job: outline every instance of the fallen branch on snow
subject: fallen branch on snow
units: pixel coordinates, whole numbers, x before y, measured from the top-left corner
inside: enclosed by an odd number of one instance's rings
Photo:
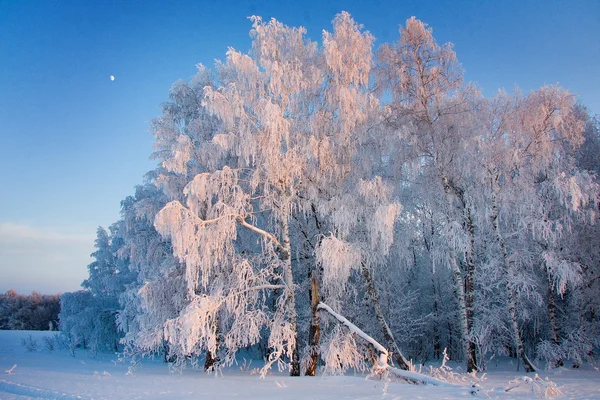
[[[541,398],[550,398],[556,396],[562,395],[562,393],[555,383],[547,379],[547,376],[545,380],[541,378],[538,374],[535,374],[533,378],[528,376],[523,376],[514,380],[509,382],[512,386],[508,387],[505,391],[506,392],[525,385],[529,386],[532,392],[539,396]]]
[[[374,339],[344,317],[332,310],[329,306],[322,302],[317,305],[317,309],[326,311],[337,320],[355,334],[374,347],[380,353],[374,368],[374,372],[380,374],[387,371],[388,373],[412,383],[423,384],[427,384],[436,386],[455,387],[463,387],[456,385],[425,375],[412,371],[407,371],[392,367],[388,364],[389,354],[386,348]]]

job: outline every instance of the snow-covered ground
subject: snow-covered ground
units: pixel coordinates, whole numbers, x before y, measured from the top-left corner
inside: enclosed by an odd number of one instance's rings
[[[130,363],[119,361],[116,355],[102,354],[95,357],[84,351],[78,350],[73,358],[66,350],[49,350],[44,346],[43,337],[53,334],[48,332],[0,331],[0,399],[204,399],[312,399],[457,399],[472,398],[468,388],[444,388],[368,380],[363,376],[334,377],[330,376],[291,378],[284,373],[273,373],[262,380],[250,371],[259,364],[256,360],[247,370],[243,371],[238,367],[225,370],[222,375],[211,375],[189,368],[181,372],[170,372],[167,366],[158,360],[144,362],[135,368],[133,374],[129,373]],[[550,372],[542,371],[539,375],[556,383],[562,392],[559,399],[600,399],[600,372],[592,366],[586,365],[579,369],[562,368]],[[524,376],[509,360],[490,363],[486,379],[480,383],[480,392],[473,397],[485,399],[528,399],[536,397],[527,385],[505,392],[511,380]],[[22,339],[30,336],[37,341],[37,351],[29,351],[22,343]]]

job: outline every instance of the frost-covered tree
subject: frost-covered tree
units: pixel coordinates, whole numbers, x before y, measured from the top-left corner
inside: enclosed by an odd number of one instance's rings
[[[469,118],[476,94],[470,86],[463,86],[462,72],[450,43],[440,47],[433,38],[432,30],[419,20],[411,17],[400,31],[400,38],[397,44],[381,46],[378,58],[380,63],[378,75],[382,90],[390,95],[392,100],[385,110],[385,117],[390,127],[397,129],[407,142],[404,150],[413,162],[406,164],[408,175],[421,179],[428,184],[426,196],[431,199],[414,204],[419,208],[434,206],[433,212],[443,218],[440,234],[445,238],[441,247],[432,248],[431,256],[452,269],[456,296],[459,308],[458,319],[468,371],[477,369],[475,344],[472,340],[475,274],[475,231],[473,217],[473,209],[467,194],[468,187],[472,183],[468,171],[467,159],[461,155],[474,134]]]
[[[61,295],[61,311],[59,315],[60,327],[61,333],[65,335],[74,352],[75,347],[81,346],[88,349],[91,338],[91,332],[93,328],[93,320],[95,316],[96,308],[92,306],[93,302],[93,295],[88,291],[81,290],[76,292],[68,292]]]
[[[577,165],[579,169],[594,173],[598,176],[600,173],[600,115],[591,116],[586,108],[582,105],[578,104],[575,111],[580,119],[584,121],[583,142],[576,155]]]
[[[289,28],[274,20],[265,25],[260,18],[253,18],[253,50],[249,56],[230,49],[226,64],[218,64],[220,87],[206,86],[203,106],[219,120],[218,133],[208,140],[193,144],[190,151],[173,152],[163,165],[172,171],[191,162],[202,164],[206,170],[194,176],[184,189],[185,204],[179,199],[171,202],[156,216],[155,227],[172,241],[175,255],[185,264],[189,306],[168,328],[169,340],[179,343],[190,337],[190,332],[198,332],[198,341],[188,343],[214,352],[217,341],[214,321],[228,321],[222,342],[229,352],[225,359],[230,360],[238,346],[256,343],[261,329],[267,328],[270,335],[268,346],[273,349],[267,367],[287,356],[292,376],[300,373],[296,293],[303,264],[292,253],[308,246],[314,248],[319,268],[310,267],[325,299],[338,302],[352,270],[363,270],[371,300],[376,301],[370,269],[386,256],[394,237],[394,225],[399,208],[380,177],[373,174],[372,158],[358,155],[360,146],[376,139],[368,130],[378,122],[378,101],[369,91],[372,37],[355,23],[346,12],[335,17],[333,33],[324,33],[322,53],[315,44],[303,38],[304,29]],[[274,297],[274,308],[265,314],[262,305],[267,297]],[[259,241],[250,246],[243,239],[253,234]],[[307,369],[314,374],[315,352]],[[318,344],[313,333],[310,339],[314,351]],[[307,230],[299,220],[315,224]],[[196,155],[209,153],[212,158],[201,159]],[[251,330],[246,325],[249,319],[256,324]],[[242,305],[231,310],[228,302]],[[313,330],[317,318],[313,309]]]
[[[156,139],[153,157],[161,162],[158,168],[147,175],[148,184],[136,187],[136,194],[122,201],[122,210],[124,246],[120,255],[130,260],[129,268],[136,275],[136,279],[121,297],[122,310],[118,322],[125,335],[124,341],[131,354],[163,353],[166,360],[185,362],[187,356],[200,355],[174,343],[169,344],[165,332],[167,322],[176,318],[189,304],[185,282],[185,267],[174,257],[171,242],[160,235],[153,226],[157,214],[170,200],[184,200],[183,188],[197,173],[205,171],[212,153],[210,146],[200,147],[200,143],[206,143],[212,136],[216,128],[216,120],[208,114],[201,104],[204,94],[203,88],[211,83],[211,74],[206,68],[199,66],[198,72],[189,83],[178,80],[171,89],[169,99],[163,106],[163,115],[152,121],[151,127]],[[211,367],[212,357],[207,356],[206,368]]]
[[[490,218],[492,239],[500,251],[497,257],[500,274],[496,276],[504,285],[512,342],[527,371],[534,370],[534,366],[525,353],[520,325],[529,319],[521,303],[527,299],[542,298],[547,294],[548,313],[554,343],[558,343],[554,306],[554,292],[563,293],[567,285],[576,284],[580,278],[580,266],[575,262],[566,259],[557,252],[564,233],[571,230],[574,222],[581,218],[589,220],[584,209],[595,203],[596,189],[587,175],[576,171],[572,152],[582,143],[583,123],[575,111],[572,95],[558,87],[545,87],[524,97],[518,95],[511,99],[502,93],[489,104],[489,118],[482,125],[488,128],[487,134],[481,136],[478,147],[482,156],[483,179],[489,183],[482,209]],[[536,280],[541,269],[544,285],[540,288]]]
[[[178,357],[166,345],[164,337],[163,326],[168,319],[175,317],[184,304],[182,269],[173,256],[170,243],[164,240],[153,227],[154,216],[166,202],[165,196],[152,183],[137,187],[135,196],[130,196],[122,202],[122,235],[124,243],[119,255],[129,260],[129,269],[136,279],[128,285],[119,299],[121,307],[117,320],[119,328],[125,335],[122,341],[125,345],[128,354],[135,355],[162,353],[166,360]]]
[[[96,351],[104,349],[115,351],[119,349],[119,340],[121,335],[117,328],[116,319],[120,309],[119,298],[125,288],[134,278],[128,267],[128,259],[118,258],[118,253],[124,244],[119,233],[120,221],[110,226],[110,233],[101,227],[98,228],[95,246],[97,250],[90,255],[96,260],[88,266],[89,276],[81,285],[87,290],[71,293],[66,293],[61,296],[61,311],[59,316],[61,331],[66,334],[73,346],[82,346]]]
[[[128,352],[136,356],[156,352],[181,365],[204,358],[206,370],[233,363],[238,350],[255,347],[266,359],[263,375],[275,364],[293,374],[315,375],[321,365],[328,374],[373,367],[375,374],[387,371],[415,383],[428,381],[389,367],[387,361],[411,370],[409,359],[423,361],[448,355],[465,361],[468,372],[483,368],[493,354],[513,354],[532,372],[534,356],[557,365],[567,359],[583,362],[598,343],[598,250],[591,244],[597,235],[598,192],[597,159],[593,151],[598,141],[597,124],[566,90],[551,85],[527,94],[501,94],[486,100],[473,85],[464,82],[461,67],[450,44],[438,46],[428,25],[414,18],[407,20],[398,41],[373,51],[374,38],[343,11],[334,18],[332,32],[323,32],[321,46],[305,38],[305,30],[252,16],[252,48],[247,54],[231,49],[213,71],[201,65],[190,82],[176,81],[159,117],[152,122],[158,166],[122,205],[122,218],[109,233],[99,232],[96,257],[85,285],[91,292],[65,297],[65,309],[109,298]],[[76,333],[78,319],[65,323]]]

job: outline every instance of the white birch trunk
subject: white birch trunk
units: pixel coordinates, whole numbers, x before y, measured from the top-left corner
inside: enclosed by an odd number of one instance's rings
[[[282,237],[283,241],[282,246],[283,248],[281,258],[284,263],[283,270],[283,276],[286,287],[287,299],[286,298],[287,317],[294,335],[294,342],[289,344],[291,349],[290,372],[290,376],[300,376],[300,366],[298,344],[298,340],[297,317],[295,299],[295,292],[291,259],[291,248],[289,232],[289,223],[287,218],[283,218],[282,223]]]
[[[457,257],[455,249],[451,249],[450,261],[452,273],[454,280],[457,298],[459,305],[459,314],[460,326],[467,372],[477,371],[476,352],[475,343],[471,340],[470,335],[473,324],[474,290],[474,281],[475,267],[473,251],[474,243],[474,226],[470,210],[465,201],[464,194],[464,190],[458,187],[450,180],[443,178],[442,182],[445,191],[448,195],[453,194],[460,201],[461,209],[465,214],[466,221],[465,221],[467,233],[469,237],[470,247],[465,253],[465,261],[466,263],[464,277],[457,261]],[[453,201],[448,196],[448,203],[450,208],[453,208]]]
[[[311,301],[311,324],[309,333],[310,359],[304,375],[311,376],[315,376],[317,368],[319,356],[320,332],[320,315],[318,311],[318,306],[320,302],[319,287],[317,278],[314,271],[311,280],[311,289],[310,293]]]
[[[468,321],[467,314],[467,308],[465,300],[465,295],[462,276],[462,273],[457,263],[454,251],[452,251],[450,263],[454,282],[459,309],[458,311],[459,315],[459,326],[463,348],[465,358],[468,372],[473,372],[474,360],[471,358]]]

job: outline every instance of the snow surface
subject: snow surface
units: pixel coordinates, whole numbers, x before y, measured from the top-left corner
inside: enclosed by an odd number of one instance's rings
[[[530,399],[536,396],[525,386],[504,393],[510,381],[526,375],[516,370],[516,363],[509,360],[491,361],[487,372],[488,378],[482,382],[480,392],[474,396],[469,395],[469,388],[455,388],[428,386],[418,386],[394,382],[368,380],[363,376],[345,376],[339,377],[325,376],[292,378],[283,373],[275,372],[262,379],[250,372],[255,368],[260,368],[262,363],[254,360],[249,369],[231,368],[216,376],[189,368],[181,372],[170,372],[167,366],[159,360],[148,360],[141,363],[132,374],[127,374],[130,366],[129,361],[120,361],[115,354],[101,354],[94,357],[90,352],[78,350],[73,358],[66,350],[47,350],[42,341],[44,336],[56,334],[50,332],[0,331],[0,400],[43,399],[222,399],[306,399],[316,400],[351,399],[462,399],[468,398],[495,399]],[[600,372],[589,364],[579,369],[564,368],[539,374],[557,383],[563,394],[559,399],[600,399]],[[39,342],[37,351],[28,351],[20,341],[30,335]],[[15,366],[11,373],[4,372]]]

